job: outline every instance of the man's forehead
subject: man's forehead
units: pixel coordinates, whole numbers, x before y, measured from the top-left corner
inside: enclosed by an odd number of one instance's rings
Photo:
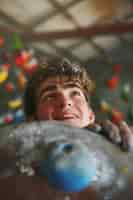
[[[63,78],[52,78],[48,79],[42,83],[40,88],[39,91],[39,96],[43,91],[43,93],[46,92],[55,90],[61,87],[62,88],[68,88],[75,87],[82,88],[81,85],[80,81],[77,79],[75,79],[71,80],[65,77]]]

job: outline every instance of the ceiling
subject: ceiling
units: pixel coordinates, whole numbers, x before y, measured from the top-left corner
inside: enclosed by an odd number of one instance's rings
[[[85,63],[99,55],[104,54],[106,55],[106,50],[118,45],[121,39],[119,36],[122,31],[126,32],[133,31],[132,16],[133,5],[130,0],[36,0],[0,0],[0,30],[11,32],[15,31],[20,33],[23,39],[33,47],[39,51],[43,52],[47,56],[51,55],[55,56],[56,55],[68,57],[72,60],[82,63]],[[112,34],[101,34],[104,32],[108,33],[112,31]],[[112,27],[112,22],[115,24]]]

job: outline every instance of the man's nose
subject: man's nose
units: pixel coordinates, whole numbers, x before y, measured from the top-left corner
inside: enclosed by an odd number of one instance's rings
[[[72,105],[72,101],[68,96],[64,95],[62,95],[59,100],[58,104],[60,108],[65,108],[73,106]]]

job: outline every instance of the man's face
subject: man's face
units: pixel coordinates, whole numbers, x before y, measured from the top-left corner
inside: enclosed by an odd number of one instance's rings
[[[66,78],[60,79],[57,77],[53,77],[55,78],[49,78],[42,83],[38,91],[37,98],[37,105],[36,116],[35,116],[37,120],[59,120],[78,127],[84,127],[91,123],[93,123],[94,119],[94,115],[92,111],[89,107],[79,82],[77,81],[69,81]]]

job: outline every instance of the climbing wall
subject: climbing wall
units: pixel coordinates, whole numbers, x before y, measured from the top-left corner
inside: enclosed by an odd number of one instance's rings
[[[106,57],[105,55],[95,59],[93,61],[89,62],[87,66],[88,70],[92,76],[95,81],[96,88],[92,97],[92,103],[98,120],[105,119],[109,118],[116,123],[117,123],[122,120],[126,120],[129,124],[133,124],[133,52],[132,39],[125,41],[124,40],[117,46],[113,49],[112,49],[107,52],[106,50]]]
[[[87,69],[94,81],[95,88],[93,92],[92,99],[92,106],[96,113],[96,119],[100,120],[109,118],[110,119],[117,123],[121,120],[126,120],[128,123],[133,124],[133,57],[133,35],[131,34],[127,37],[124,35],[120,37],[118,35],[119,42],[111,48],[104,49],[100,46],[95,46],[95,50],[98,52],[95,57],[88,59],[88,61],[82,62]],[[39,60],[37,55],[39,54],[40,57],[44,58],[45,52],[38,52],[34,49],[30,43],[24,43],[21,39],[18,34],[14,33],[11,34],[7,33],[1,33],[0,36],[0,126],[11,124],[17,124],[23,122],[25,118],[23,110],[23,95],[26,84],[28,79],[32,73],[38,66]],[[66,56],[72,61],[73,61],[67,53]],[[90,41],[92,45],[92,40],[88,39],[88,45]],[[82,58],[82,51],[81,56]]]
[[[20,37],[15,33],[11,34],[5,33],[1,33],[0,36],[0,126],[13,123],[19,123],[23,121],[24,121],[23,102],[23,94],[27,80],[32,72],[35,70],[38,65],[38,62],[36,57],[35,56],[34,50],[23,44]]]

